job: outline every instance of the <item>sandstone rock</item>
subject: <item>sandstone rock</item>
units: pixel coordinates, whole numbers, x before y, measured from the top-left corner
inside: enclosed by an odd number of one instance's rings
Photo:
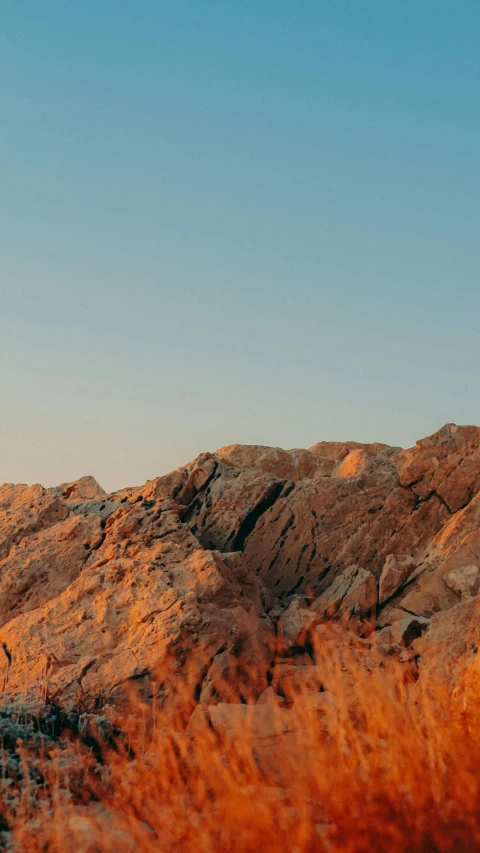
[[[382,645],[389,646],[395,642],[392,630],[392,626],[389,625],[374,632],[372,636],[373,643],[377,646]],[[406,614],[401,617],[405,619]]]
[[[367,471],[369,463],[369,455],[362,450],[352,450],[345,458],[334,470],[334,476],[345,478],[348,478],[360,476]]]
[[[282,706],[284,704],[283,699],[275,690],[271,685],[262,692],[257,701],[257,704],[261,704],[272,705],[278,707]]]
[[[203,547],[227,551],[242,550],[246,539],[254,528],[258,519],[269,507],[273,505],[284,490],[285,482],[276,476],[256,471],[245,470],[229,467],[224,462],[218,462],[207,485],[191,501],[184,519],[189,522],[192,533],[197,536]]]
[[[323,690],[322,671],[318,668],[314,666],[293,666],[289,673],[280,673],[274,677],[273,684],[277,692],[284,697],[285,701],[289,704],[294,703],[298,697],[308,693],[319,693]]]
[[[242,548],[254,573],[258,572],[271,591],[283,599],[295,592],[311,591],[318,597],[347,566],[356,563],[371,571],[378,579],[389,554],[412,554],[419,566],[426,548],[451,518],[451,509],[444,498],[454,481],[460,491],[465,478],[463,502],[466,506],[476,493],[478,429],[448,426],[407,452],[381,445],[362,445],[354,442],[336,443],[322,442],[309,450],[311,456],[329,460],[337,466],[329,478],[305,467],[307,457],[299,451],[285,451],[275,448],[236,445],[221,449],[214,457],[219,460],[209,488],[200,492],[188,512],[193,531],[205,545],[222,550],[239,536],[237,545]],[[241,531],[232,527],[232,510],[241,523]],[[436,487],[421,489],[419,481]],[[458,457],[460,447],[467,455],[465,459]],[[212,495],[221,495],[221,500],[213,502]],[[283,488],[279,489],[277,474],[283,482]],[[215,508],[215,524],[211,519]]]
[[[47,528],[66,518],[70,514],[70,510],[64,502],[39,485],[28,487],[13,488],[9,486],[2,488],[2,496],[3,508],[0,512],[0,560],[4,559],[9,553],[11,548],[20,543],[30,535]]]
[[[309,629],[318,618],[316,614],[307,608],[303,600],[296,599],[291,602],[281,617],[278,622],[278,634],[288,646],[293,646],[301,642],[305,639]]]
[[[271,451],[275,449],[269,446],[259,445],[232,444],[221,448],[215,451],[215,457],[218,457],[227,464],[240,469],[259,469],[259,460]]]
[[[0,511],[5,510],[9,510],[12,505],[29,487],[27,485],[6,483],[0,487]]]
[[[380,577],[379,586],[379,603],[382,603],[391,597],[406,581],[416,568],[416,563],[412,555],[397,555],[391,554],[388,555]]]
[[[402,619],[392,624],[390,629],[392,638],[395,643],[399,645],[409,646],[412,641],[418,638],[429,625],[429,620],[423,617],[407,616]]]
[[[242,595],[251,601],[254,601],[258,611],[271,609],[273,605],[274,599],[271,591],[267,589],[260,579],[253,574],[243,552],[239,551],[219,553],[219,556],[222,561],[231,571],[242,588]]]
[[[478,566],[474,565],[469,565],[453,569],[444,576],[444,580],[448,587],[463,598],[477,595],[480,588],[480,570]]]
[[[0,564],[0,627],[22,613],[26,613],[45,604],[59,595],[79,576],[84,566],[101,543],[104,537],[98,517],[83,518],[72,516],[32,535],[11,547],[9,554]]]
[[[410,577],[408,588],[399,596],[402,606],[412,612],[427,616],[455,605],[458,600],[444,582],[444,576],[453,570],[468,565],[480,565],[480,496],[475,496],[468,505],[452,516],[419,556],[418,567]]]
[[[399,596],[399,603],[401,607],[410,613],[420,616],[429,617],[437,612],[454,606],[458,601],[455,593],[448,588],[443,579],[444,568],[434,568],[433,570],[427,571],[413,584],[409,585],[406,591]]]
[[[420,552],[449,518],[448,510],[436,497],[416,507],[416,499],[410,490],[399,487],[397,474],[389,459],[380,452],[374,459],[375,463],[362,476],[347,478],[335,477],[304,480],[283,489],[269,507],[258,515],[256,522],[245,541],[244,551],[253,571],[260,574],[266,585],[282,598],[297,592],[311,590],[316,597],[329,587],[337,575],[356,562],[378,578],[389,553],[414,553]]]
[[[287,711],[265,704],[250,705],[222,703],[218,705],[209,707],[211,725],[217,733],[229,738],[252,735],[254,739],[271,738],[298,730],[300,724],[297,716],[293,716]]]
[[[199,703],[212,705],[224,702],[237,702],[240,695],[245,702],[251,703],[256,702],[268,686],[267,674],[270,659],[268,649],[271,632],[268,624],[264,624],[253,614],[244,614],[239,608],[235,608],[236,631],[233,631],[229,649],[217,653],[213,658],[207,672],[203,676],[202,687],[199,699]]]
[[[320,614],[332,616],[340,609],[344,612],[351,612],[359,616],[366,616],[375,610],[377,602],[377,585],[374,577],[371,572],[355,565],[349,567],[339,575],[332,585],[312,604],[312,610]]]
[[[412,643],[412,647],[419,659],[420,681],[434,677],[454,688],[461,683],[472,663],[477,657],[478,645],[477,629],[479,614],[479,598],[470,598],[442,612],[435,613],[431,618],[428,631]]]
[[[318,620],[328,614],[348,615],[350,633],[336,626],[334,646],[348,649],[362,668],[378,665],[378,648],[409,644],[421,670],[449,671],[452,680],[471,666],[477,614],[476,599],[459,603],[458,595],[476,595],[480,561],[480,429],[448,425],[408,450],[351,442],[321,442],[308,450],[234,445],[200,456],[191,463],[141,486],[107,495],[90,476],[54,489],[8,484],[0,488],[0,676],[6,696],[44,695],[47,690],[57,691],[62,700],[74,701],[76,695],[119,697],[132,679],[153,696],[159,667],[168,659],[178,675],[190,677],[189,662],[198,654],[208,662],[196,671],[191,695],[212,707],[226,698],[220,683],[237,670],[237,661],[261,662],[259,683],[241,682],[247,702],[255,702],[265,692],[273,650],[284,638],[290,646],[295,673],[283,673],[282,678],[320,678],[309,672],[308,656],[294,657],[310,629],[322,644],[329,642]],[[375,612],[380,577],[381,625],[390,627],[382,637],[366,640],[363,617]],[[279,615],[279,636],[274,635],[272,614]],[[431,616],[429,630],[411,640]],[[298,595],[285,611],[283,603]],[[268,677],[277,678],[275,664]]]
[[[259,587],[242,562],[234,559],[230,569],[217,552],[205,551],[181,519],[179,505],[154,483],[146,491],[160,495],[155,499],[133,489],[116,496],[117,509],[105,520],[94,513],[72,514],[65,500],[38,487],[7,492],[8,508],[0,532],[8,554],[1,564],[0,582],[4,596],[2,640],[11,655],[2,662],[6,693],[12,696],[33,692],[40,700],[46,689],[60,692],[61,698],[74,701],[76,694],[115,696],[130,679],[155,678],[156,669],[170,655],[181,655],[196,646],[211,655],[221,647],[267,648],[263,639],[272,632],[261,610]],[[169,480],[177,489],[178,477]]]
[[[390,627],[393,623],[402,619],[411,614],[401,607],[389,604],[388,603],[384,610],[379,614],[377,621],[378,628],[383,628]]]
[[[450,517],[447,522],[433,539],[426,550],[424,566],[434,568],[441,565],[444,572],[467,565],[480,564],[480,496],[475,496],[467,506]]]
[[[415,447],[397,454],[395,462],[400,478],[401,485],[411,488],[420,499],[425,500],[436,492],[452,512],[456,512],[468,504],[480,488],[480,428],[471,426],[458,426],[454,424],[448,424],[434,434],[416,443]]]
[[[106,496],[106,492],[104,490],[92,476],[84,476],[78,480],[70,483],[65,483],[51,490],[55,494],[67,501],[74,502],[86,501],[100,499]]]
[[[387,449],[388,445],[376,442],[369,444],[361,443],[353,441],[339,442],[331,442],[321,441],[310,447],[310,451],[315,455],[331,459],[336,462],[340,462],[353,451],[364,451],[371,455],[375,455],[381,451]]]
[[[241,469],[257,469],[285,479],[298,480],[320,476],[329,476],[335,465],[334,461],[304,449],[282,450],[284,449],[264,446],[246,445],[232,445],[220,449],[215,452],[215,456],[230,464]]]

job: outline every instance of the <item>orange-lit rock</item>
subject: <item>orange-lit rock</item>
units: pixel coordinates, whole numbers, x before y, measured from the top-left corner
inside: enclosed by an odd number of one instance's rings
[[[479,593],[480,587],[480,570],[478,566],[474,565],[469,565],[453,569],[444,576],[445,583],[455,592],[463,598],[475,596]]]
[[[379,602],[382,603],[396,593],[416,569],[416,564],[413,555],[395,555],[388,555],[380,577],[379,586]]]
[[[0,488],[0,675],[6,696],[42,695],[55,690],[63,700],[74,701],[78,695],[115,697],[132,681],[143,686],[145,696],[154,695],[157,667],[169,657],[183,674],[194,656],[203,654],[208,663],[200,669],[192,698],[213,707],[228,695],[228,677],[244,677],[244,701],[255,702],[269,690],[275,649],[283,644],[294,668],[312,665],[310,637],[322,638],[322,618],[350,621],[337,635],[339,644],[354,648],[359,660],[376,661],[375,654],[394,654],[407,641],[421,673],[427,664],[443,668],[449,660],[460,673],[470,664],[468,643],[476,613],[480,559],[480,429],[448,425],[408,450],[351,442],[321,442],[306,450],[234,445],[201,456],[188,465],[144,485],[107,495],[91,476],[53,489],[8,484]],[[261,662],[259,680],[250,684],[237,668],[237,661]],[[369,639],[377,612],[379,642]]]
[[[316,613],[306,607],[305,603],[295,598],[288,606],[278,621],[278,634],[287,646],[292,646],[302,641],[305,636],[317,618]]]
[[[333,616],[339,610],[359,616],[366,616],[375,611],[378,597],[376,580],[370,571],[354,566],[350,566],[342,572],[320,597],[316,601],[312,607],[315,611],[326,616]]]

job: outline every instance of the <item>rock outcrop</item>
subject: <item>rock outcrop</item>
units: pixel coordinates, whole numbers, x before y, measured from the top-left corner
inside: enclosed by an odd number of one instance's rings
[[[158,667],[169,658],[182,673],[195,655],[209,662],[199,672],[193,699],[212,708],[226,699],[221,688],[241,655],[264,666],[264,676],[245,686],[245,701],[267,703],[272,694],[284,702],[292,687],[275,688],[271,653],[281,642],[297,673],[316,665],[309,638],[328,619],[341,622],[344,640],[398,655],[419,673],[435,666],[458,684],[474,660],[480,571],[480,428],[448,425],[406,451],[380,444],[321,442],[306,450],[234,445],[198,457],[194,462],[167,475],[108,496],[91,476],[53,489],[8,484],[0,488],[0,674],[4,697],[42,697],[53,692],[64,703],[100,696],[115,699],[134,681],[148,697],[161,689],[156,682]],[[210,714],[211,725],[228,728],[231,712],[221,707]],[[261,726],[265,709],[252,718]]]
[[[383,603],[393,596],[405,583],[417,567],[412,555],[398,555],[390,554],[387,558],[379,580],[379,602]]]
[[[323,615],[331,617],[340,611],[347,614],[351,613],[360,617],[367,616],[374,612],[377,604],[378,594],[376,581],[372,573],[355,565],[344,570],[335,580],[331,586],[313,603],[312,608]]]

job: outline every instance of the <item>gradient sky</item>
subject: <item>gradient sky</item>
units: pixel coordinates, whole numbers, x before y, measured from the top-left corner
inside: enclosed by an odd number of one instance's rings
[[[83,0],[79,2],[2,0],[0,15],[0,214],[1,299],[0,322],[0,480],[54,484],[91,473],[108,489],[139,483],[179,466],[200,452],[235,442],[304,447],[323,439],[377,440],[407,446],[449,421],[480,424],[480,185],[480,2],[430,0],[231,0]]]

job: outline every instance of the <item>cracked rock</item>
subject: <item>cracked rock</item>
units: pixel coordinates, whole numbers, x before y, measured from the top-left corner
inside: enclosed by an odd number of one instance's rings
[[[333,583],[311,607],[318,613],[327,616],[333,616],[337,611],[350,612],[360,617],[368,615],[375,610],[377,603],[377,585],[373,574],[367,570],[354,565],[345,569],[336,579]]]
[[[297,644],[305,637],[309,629],[318,618],[316,613],[306,608],[303,600],[295,599],[289,605],[281,617],[278,622],[278,635],[290,646]]]
[[[463,598],[462,599],[477,595],[480,588],[480,570],[478,566],[474,565],[469,565],[457,568],[450,571],[444,575],[444,580],[448,587]]]
[[[397,555],[391,554],[388,555],[381,574],[379,584],[379,603],[382,603],[391,597],[408,579],[415,569],[417,564],[412,555]]]

